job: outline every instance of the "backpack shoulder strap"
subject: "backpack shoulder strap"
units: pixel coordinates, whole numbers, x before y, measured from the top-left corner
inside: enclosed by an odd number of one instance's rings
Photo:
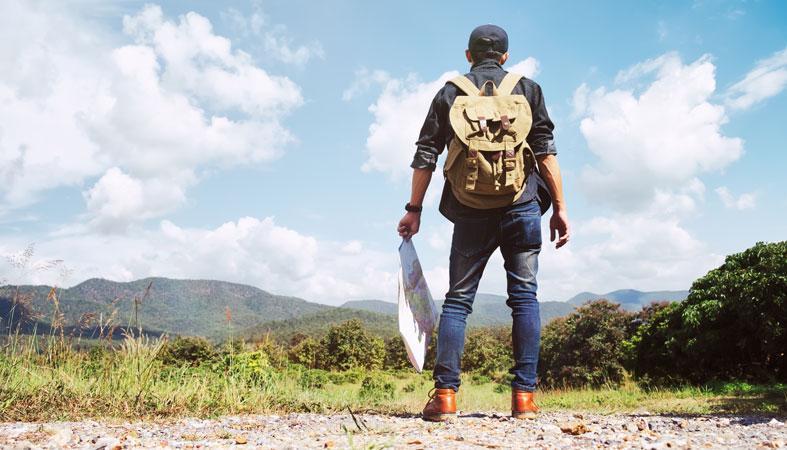
[[[465,76],[459,76],[447,81],[452,84],[453,84],[467,95],[470,96],[479,96],[479,88],[470,80]]]
[[[503,79],[498,87],[498,91],[500,95],[510,95],[520,80],[524,77],[518,73],[508,72]]]

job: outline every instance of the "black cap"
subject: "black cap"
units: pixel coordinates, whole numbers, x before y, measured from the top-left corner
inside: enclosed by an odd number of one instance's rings
[[[471,33],[468,42],[468,48],[472,53],[491,50],[503,53],[508,52],[508,37],[506,31],[497,25],[487,24],[476,27]]]

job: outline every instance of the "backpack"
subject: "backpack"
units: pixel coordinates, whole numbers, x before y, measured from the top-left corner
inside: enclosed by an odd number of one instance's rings
[[[454,195],[461,204],[478,209],[490,209],[512,205],[524,192],[528,176],[535,164],[535,156],[525,140],[532,126],[532,114],[530,106],[524,95],[513,95],[512,91],[523,76],[508,72],[498,87],[490,80],[485,82],[480,89],[464,75],[448,81],[465,93],[455,98],[449,113],[449,120],[455,136],[449,144],[448,154],[444,168],[444,175],[449,182]],[[485,95],[490,87],[493,95]]]

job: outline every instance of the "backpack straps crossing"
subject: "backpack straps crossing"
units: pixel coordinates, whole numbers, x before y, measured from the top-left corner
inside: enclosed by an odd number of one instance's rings
[[[497,89],[500,95],[510,95],[518,83],[523,77],[522,75],[511,72],[508,72],[503,79]]]
[[[467,95],[470,96],[479,96],[479,88],[471,81],[466,77],[462,75],[454,78],[448,81],[449,83],[453,84]]]

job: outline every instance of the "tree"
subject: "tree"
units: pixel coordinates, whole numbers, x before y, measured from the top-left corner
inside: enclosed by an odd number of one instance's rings
[[[636,376],[660,382],[705,382],[713,380],[787,381],[787,361],[784,354],[787,342],[787,241],[774,243],[759,243],[743,252],[728,256],[722,266],[712,270],[694,282],[687,300],[659,311],[637,331],[630,343],[637,355],[632,368]]]
[[[387,369],[406,369],[411,367],[411,363],[409,361],[406,348],[402,338],[397,336],[386,341],[385,344],[385,360],[384,367]]]
[[[462,362],[463,370],[468,371],[474,371],[489,376],[494,376],[506,371],[513,366],[510,329],[500,328],[484,328],[471,331],[467,336]]]
[[[569,386],[573,387],[598,386],[608,383],[619,383],[624,377],[624,349],[623,344],[632,315],[626,312],[617,304],[604,300],[597,300],[585,304],[566,317],[554,319],[542,331],[542,341],[539,366],[541,382],[549,386]]]
[[[298,340],[297,343],[290,348],[288,353],[289,361],[298,364],[300,364],[308,368],[316,368],[318,365],[318,359],[320,352],[320,343],[311,337],[305,337]]]
[[[347,370],[355,368],[374,369],[382,369],[385,358],[385,344],[383,340],[368,333],[359,320],[353,319],[332,327],[320,343],[320,365],[324,368],[330,370]]]

